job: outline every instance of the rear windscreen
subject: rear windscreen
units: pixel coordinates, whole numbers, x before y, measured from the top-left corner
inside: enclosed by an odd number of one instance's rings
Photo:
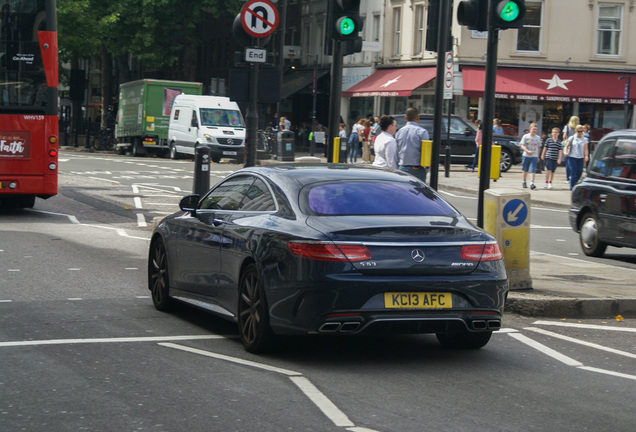
[[[394,182],[340,182],[317,185],[304,192],[302,201],[308,214],[321,215],[439,215],[458,216],[457,212],[430,189],[417,182],[400,183]]]
[[[200,110],[201,122],[203,126],[230,127],[244,127],[243,119],[240,112],[240,111],[235,110],[215,109],[207,108],[201,108]]]

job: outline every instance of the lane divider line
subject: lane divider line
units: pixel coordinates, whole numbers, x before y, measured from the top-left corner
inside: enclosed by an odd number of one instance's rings
[[[606,351],[611,353],[628,357],[636,359],[636,354],[634,354],[593,343],[574,338],[557,333],[546,330],[533,327],[528,327],[524,330],[528,330],[542,334],[556,338],[566,341],[578,344],[600,350]]]
[[[277,373],[287,376],[323,413],[326,417],[339,427],[346,427],[349,432],[379,432],[374,430],[355,426],[355,424],[308,379],[298,372],[244,359],[185,346],[168,342],[166,343],[159,343],[159,345],[225,361],[245,366]]]

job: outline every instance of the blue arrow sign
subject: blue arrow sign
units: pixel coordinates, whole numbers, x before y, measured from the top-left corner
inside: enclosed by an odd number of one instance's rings
[[[528,217],[528,208],[525,202],[519,199],[513,199],[508,202],[504,207],[503,212],[503,217],[506,222],[507,223],[512,226],[518,226],[524,223]]]

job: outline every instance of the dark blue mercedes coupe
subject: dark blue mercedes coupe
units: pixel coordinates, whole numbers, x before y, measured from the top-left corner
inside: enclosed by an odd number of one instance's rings
[[[500,329],[508,282],[502,254],[494,237],[473,225],[434,190],[407,173],[361,165],[322,164],[278,164],[240,169],[216,185],[205,196],[189,195],[180,200],[180,211],[162,220],[153,232],[149,251],[148,284],[156,309],[166,311],[178,300],[208,310],[221,317],[237,322],[241,339],[248,352],[268,350],[278,335],[389,333],[434,333],[443,346],[457,348],[480,348],[487,344],[493,331]]]

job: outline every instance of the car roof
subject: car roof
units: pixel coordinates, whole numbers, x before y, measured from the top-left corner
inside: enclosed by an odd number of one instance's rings
[[[607,139],[619,137],[623,137],[636,138],[636,129],[623,129],[621,130],[613,131],[607,134],[601,138],[601,140],[605,140]]]
[[[293,180],[301,187],[316,183],[331,181],[347,180],[352,181],[391,181],[404,182],[413,181],[413,177],[406,173],[399,171],[391,170],[365,165],[353,165],[333,163],[287,163],[283,164],[275,164],[256,167],[249,167],[238,170],[232,175],[237,175],[243,173],[252,173],[261,175],[270,179],[276,183]]]

